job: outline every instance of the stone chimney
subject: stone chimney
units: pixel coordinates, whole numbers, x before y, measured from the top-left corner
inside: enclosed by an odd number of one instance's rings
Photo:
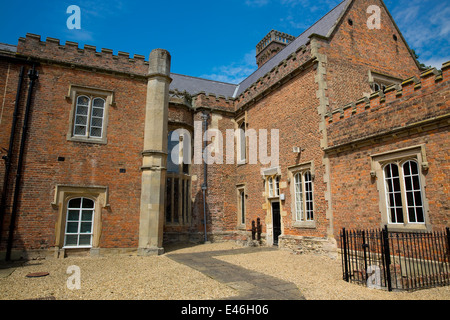
[[[256,57],[258,68],[265,64],[268,60],[274,56],[291,42],[295,39],[295,37],[285,33],[280,32],[275,30],[271,30],[256,46]]]

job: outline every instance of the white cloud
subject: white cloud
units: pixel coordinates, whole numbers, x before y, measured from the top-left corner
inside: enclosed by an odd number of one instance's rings
[[[230,63],[229,65],[225,65],[213,68],[213,73],[201,75],[201,79],[202,78],[229,83],[239,84],[257,69],[256,61],[255,56],[257,51],[253,50],[245,55],[240,61]]]
[[[269,2],[269,0],[246,0],[245,3],[247,6],[254,7],[262,7],[268,4]]]

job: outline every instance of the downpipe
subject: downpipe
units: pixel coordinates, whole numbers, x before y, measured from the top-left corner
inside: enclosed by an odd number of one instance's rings
[[[9,177],[11,169],[13,150],[16,130],[16,126],[18,117],[18,113],[24,75],[24,66],[22,66],[20,70],[18,83],[17,88],[15,104],[14,109],[12,123],[10,136],[9,147],[6,155],[1,158],[5,161],[5,172],[4,179],[3,183],[2,196],[0,204],[0,240],[1,242],[3,227],[3,221],[6,210],[7,199],[9,187]]]
[[[17,214],[17,208],[20,189],[20,185],[22,176],[23,156],[24,154],[28,128],[29,117],[31,109],[31,103],[33,92],[34,85],[39,76],[37,70],[36,72],[34,63],[32,69],[29,71],[28,76],[30,80],[24,118],[22,132],[18,162],[16,177],[14,194],[10,225],[9,230],[7,248],[5,260],[8,261],[11,259],[11,253],[14,236],[15,223]]]
[[[208,188],[207,181],[207,165],[205,159],[203,159],[204,179],[202,186],[203,198],[203,210],[204,232],[204,240],[205,244],[208,241],[207,236],[207,227],[206,206],[206,192]],[[207,113],[203,113],[201,117],[202,117],[203,123],[203,132],[206,133],[208,129],[208,115]],[[202,142],[204,143],[203,147],[203,156],[205,156],[206,148],[206,142]]]

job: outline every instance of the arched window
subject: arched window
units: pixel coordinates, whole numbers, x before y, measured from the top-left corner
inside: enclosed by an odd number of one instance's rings
[[[106,101],[102,98],[94,97],[90,97],[83,95],[77,97],[75,114],[74,121],[74,130],[73,135],[76,136],[98,138],[102,138],[103,134],[103,130],[105,109],[105,105]]]
[[[65,240],[64,247],[84,247],[88,248],[92,246],[93,224],[94,219],[95,203],[93,200],[86,198],[74,198],[69,201],[67,207],[65,235]]]

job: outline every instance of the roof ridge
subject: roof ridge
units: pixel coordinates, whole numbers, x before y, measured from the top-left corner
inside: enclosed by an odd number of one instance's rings
[[[300,37],[306,33],[312,28],[315,26],[330,14],[345,2],[350,1],[352,0],[343,0],[324,15],[309,27],[306,29],[300,34],[292,41],[275,55],[268,60],[267,60],[265,64],[269,63],[271,60],[280,55],[283,51],[287,50],[293,45],[294,45],[296,39]],[[244,81],[245,81],[261,69],[259,68],[252,73],[243,80],[240,82],[238,86],[240,87]],[[236,96],[237,92],[235,92]],[[341,17],[337,18],[340,19],[340,18]]]
[[[185,77],[197,79],[202,80],[218,83],[227,85],[236,86],[237,88],[238,84],[236,84],[220,81],[208,79],[194,76],[185,75],[177,73],[171,72],[171,74]]]

